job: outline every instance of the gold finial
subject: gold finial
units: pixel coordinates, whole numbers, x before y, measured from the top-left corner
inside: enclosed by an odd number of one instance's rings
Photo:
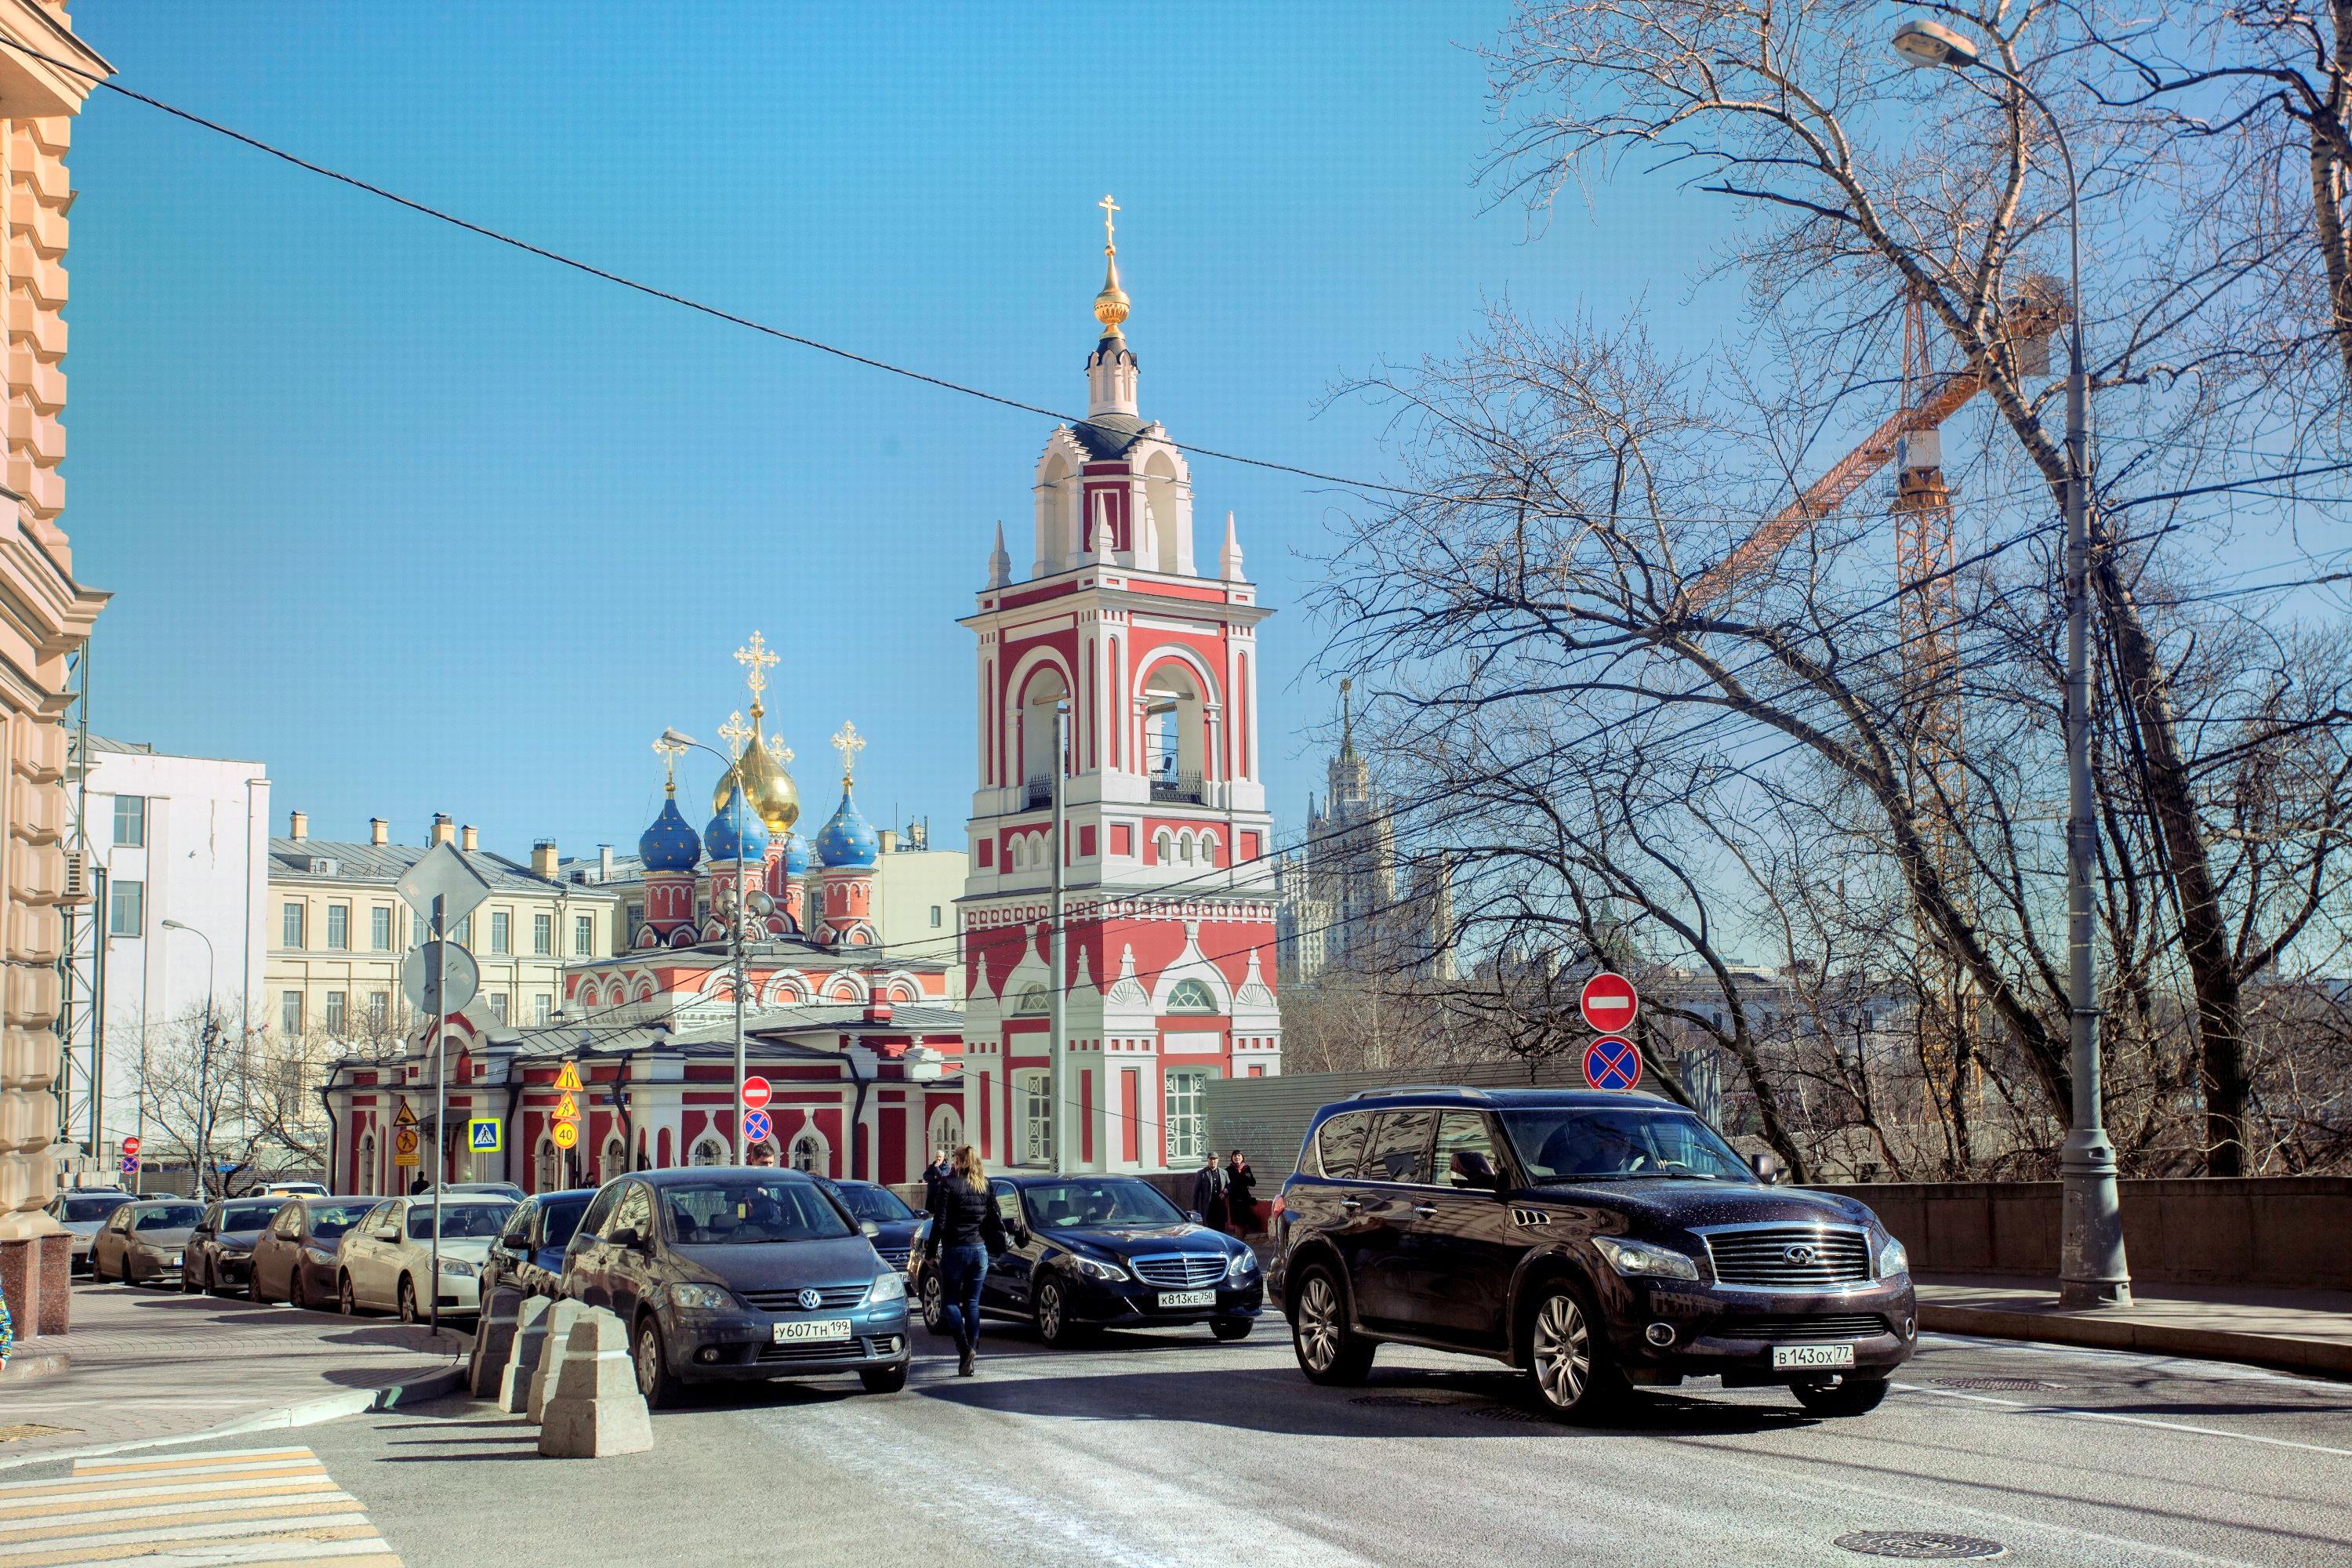
[[[676,792],[675,772],[677,761],[688,748],[681,742],[674,742],[664,737],[656,740],[652,744],[656,752],[663,758],[666,769],[666,794],[674,796]]]
[[[844,727],[831,739],[831,744],[842,754],[845,789],[848,786],[854,769],[856,755],[866,746],[866,741],[855,731],[854,722],[845,721]]]
[[[744,752],[745,746],[755,732],[754,728],[745,722],[741,710],[731,711],[728,723],[719,726],[718,732],[729,744],[733,758],[740,761]]]
[[[765,670],[780,662],[779,657],[768,648],[761,633],[755,630],[751,635],[746,647],[737,650],[733,657],[747,668],[746,679],[752,697],[752,710],[755,718],[762,711],[761,700],[768,685]]]
[[[771,755],[780,766],[789,765],[795,759],[795,752],[779,736],[766,738],[763,743]]]
[[[1120,286],[1116,262],[1114,214],[1120,209],[1108,194],[1098,205],[1105,212],[1107,275],[1105,286],[1094,301],[1094,313],[1104,328],[1106,336],[1120,336],[1120,323],[1129,317],[1130,303],[1129,297]]]

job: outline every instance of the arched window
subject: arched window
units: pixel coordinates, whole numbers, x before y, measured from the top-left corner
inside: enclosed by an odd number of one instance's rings
[[[1217,840],[1214,834],[1203,832],[1200,838],[1200,854],[1202,862],[1213,867],[1217,864]]]
[[[551,1137],[541,1135],[535,1151],[534,1192],[542,1194],[559,1191],[563,1185],[561,1155]]]
[[[1164,828],[1156,837],[1154,843],[1156,863],[1165,865],[1173,863],[1173,836]]]
[[[628,1168],[626,1148],[617,1135],[607,1138],[599,1163],[599,1182],[608,1182],[626,1173]]]
[[[1171,988],[1167,1004],[1167,1012],[1216,1012],[1218,1005],[1214,995],[1203,980],[1188,978],[1180,981]]]
[[[1144,749],[1139,760],[1150,784],[1151,800],[1202,804],[1205,756],[1204,692],[1193,669],[1176,658],[1166,658],[1150,669],[1142,694],[1145,706]]]
[[[935,1110],[929,1121],[928,1152],[934,1158],[942,1155],[951,1156],[964,1142],[962,1124],[960,1114],[954,1108],[943,1106]]]
[[[373,1195],[377,1193],[376,1139],[372,1131],[363,1136],[360,1145],[358,1178],[360,1194]]]
[[[1045,804],[1039,796],[1050,797],[1052,780],[1059,763],[1055,752],[1056,707],[1067,700],[1067,688],[1059,671],[1047,666],[1032,671],[1020,697],[1021,753],[1027,800],[1031,805]]]
[[[1050,999],[1045,986],[1033,983],[1021,988],[1011,1012],[1018,1016],[1042,1015],[1050,1011]]]
[[[1187,832],[1178,837],[1178,858],[1180,863],[1190,864],[1194,860],[1195,840],[1192,833]]]
[[[690,1163],[697,1167],[722,1165],[728,1162],[730,1155],[727,1145],[714,1134],[707,1134],[695,1143],[691,1152]]]
[[[805,1130],[793,1139],[790,1161],[791,1168],[806,1173],[823,1174],[828,1173],[829,1161],[824,1141],[813,1130]]]

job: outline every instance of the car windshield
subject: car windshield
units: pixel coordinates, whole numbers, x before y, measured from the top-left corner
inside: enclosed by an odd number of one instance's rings
[[[315,1239],[329,1240],[338,1238],[363,1217],[373,1205],[366,1203],[350,1204],[314,1204],[308,1207],[311,1232]]]
[[[1754,1177],[1741,1158],[1705,1121],[1680,1109],[1552,1107],[1503,1110],[1500,1118],[1529,1176],[1538,1183],[1572,1180],[1677,1177],[1753,1183]]]
[[[845,1204],[859,1220],[885,1223],[912,1220],[916,1217],[912,1210],[893,1193],[885,1187],[865,1184],[843,1184],[836,1187]]]
[[[573,1200],[550,1200],[541,1206],[545,1215],[543,1247],[553,1247],[566,1245],[574,1233],[593,1194],[583,1194]]]
[[[1108,1178],[1026,1184],[1021,1189],[1034,1226],[1045,1228],[1162,1225],[1184,1220],[1184,1215],[1150,1184],[1129,1178]]]
[[[224,1208],[218,1228],[224,1234],[238,1234],[260,1231],[274,1217],[280,1205],[274,1204],[236,1205]]]
[[[454,1203],[443,1202],[441,1239],[495,1238],[502,1229],[514,1205],[474,1202]],[[407,1236],[412,1240],[425,1240],[432,1237],[433,1206],[428,1203],[411,1206],[407,1217]]]
[[[856,1234],[814,1183],[748,1177],[681,1184],[661,1188],[663,1203],[679,1243],[688,1245],[729,1245],[835,1239]]]
[[[128,1199],[119,1194],[88,1197],[68,1196],[62,1200],[63,1206],[62,1220],[68,1223],[87,1223],[102,1221]]]
[[[201,1221],[202,1210],[193,1204],[161,1206],[141,1213],[135,1220],[134,1229],[141,1232],[192,1228]]]

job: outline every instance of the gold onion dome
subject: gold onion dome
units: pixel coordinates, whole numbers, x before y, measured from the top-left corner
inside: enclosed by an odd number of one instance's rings
[[[760,731],[761,710],[752,709],[752,731],[739,763],[748,802],[758,813],[771,836],[780,837],[791,830],[800,816],[800,805],[794,783],[764,744]],[[723,810],[733,785],[732,774],[722,773],[713,792],[713,814]]]

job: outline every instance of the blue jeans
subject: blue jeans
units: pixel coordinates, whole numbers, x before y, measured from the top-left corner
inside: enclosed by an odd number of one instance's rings
[[[970,1244],[943,1247],[940,1264],[942,1307],[950,1332],[960,1330],[963,1343],[976,1348],[980,1331],[980,1297],[990,1259],[985,1245]]]

